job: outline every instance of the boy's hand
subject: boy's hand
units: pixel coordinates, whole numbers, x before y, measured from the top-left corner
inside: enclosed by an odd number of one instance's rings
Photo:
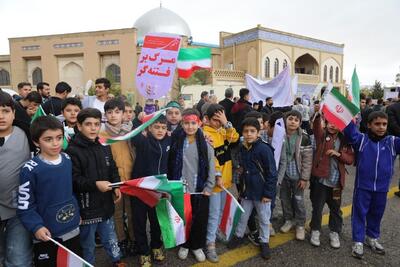
[[[122,196],[121,192],[119,188],[115,188],[117,189],[114,189],[114,194],[116,198],[115,197],[114,204],[115,204],[121,201]]]
[[[42,241],[47,241],[49,240],[48,237],[51,237],[51,234],[49,230],[45,227],[42,227],[40,228],[36,231],[34,235],[35,235],[35,238]]]
[[[271,202],[271,199],[267,198],[268,197],[263,197],[261,201],[262,203],[266,203]]]
[[[207,196],[211,196],[211,193],[205,190],[201,193],[203,193],[203,195]]]
[[[112,187],[109,185],[112,184],[108,181],[96,181],[96,185],[99,190],[99,191],[104,192],[106,192],[112,190]]]
[[[333,157],[333,156],[340,157],[341,155],[341,154],[333,149],[330,149],[326,151],[326,155]]]
[[[221,176],[216,176],[216,185],[221,188],[225,187],[224,186],[224,184]]]
[[[228,122],[224,111],[220,111],[218,112],[214,115],[216,119],[218,119],[224,127],[227,123]]]
[[[210,146],[213,146],[213,141],[211,137],[209,135],[205,134],[204,135],[205,139],[208,144],[210,144]]]
[[[306,188],[307,182],[308,181],[300,180],[298,182],[298,188],[299,188],[303,190]]]

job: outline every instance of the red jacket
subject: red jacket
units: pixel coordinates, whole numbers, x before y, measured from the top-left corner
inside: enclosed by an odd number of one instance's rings
[[[330,156],[326,155],[326,151],[334,148],[334,142],[335,138],[322,128],[321,121],[321,116],[317,116],[313,123],[313,129],[316,145],[316,150],[314,154],[312,170],[312,176],[323,178],[328,178],[330,169]],[[337,138],[340,138],[340,147],[338,152],[341,154],[339,157],[335,157],[338,162],[338,166],[340,177],[340,185],[343,190],[345,183],[345,165],[351,165],[354,160],[354,153],[350,145],[345,142],[344,137],[339,133]]]

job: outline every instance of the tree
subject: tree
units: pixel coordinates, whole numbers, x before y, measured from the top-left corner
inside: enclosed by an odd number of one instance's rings
[[[201,69],[196,71],[188,78],[187,79],[179,78],[180,84],[181,86],[196,85],[205,85],[211,82],[210,81],[211,74],[210,70],[205,69]]]
[[[384,91],[382,87],[382,83],[381,82],[376,80],[374,86],[372,88],[372,93],[371,95],[373,99],[379,99],[383,98],[384,94]]]

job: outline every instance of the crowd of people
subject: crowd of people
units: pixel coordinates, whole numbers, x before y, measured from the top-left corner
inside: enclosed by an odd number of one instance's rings
[[[278,196],[281,203],[284,221],[279,230],[285,234],[294,228],[296,240],[306,240],[305,190],[309,187],[312,207],[310,242],[313,246],[320,246],[322,212],[326,203],[329,208],[329,245],[337,250],[341,245],[340,239],[343,223],[341,208],[343,190],[346,180],[346,165],[356,165],[352,217],[352,255],[357,258],[363,258],[365,244],[378,254],[385,254],[385,249],[379,241],[381,224],[396,156],[400,153],[400,102],[394,102],[384,107],[381,99],[373,107],[368,99],[361,95],[360,114],[341,132],[338,127],[324,118],[317,99],[310,108],[297,97],[292,107],[274,107],[272,97],[250,104],[250,91],[242,87],[237,100],[231,87],[225,90],[225,99],[219,102],[215,97],[203,91],[200,102],[192,108],[184,108],[184,100],[171,101],[165,106],[166,114],[159,117],[141,133],[130,139],[103,146],[98,139],[123,136],[142,124],[145,112],[150,113],[160,109],[158,102],[148,102],[143,109],[138,102],[134,108],[123,96],[113,98],[109,93],[111,83],[104,77],[95,81],[95,96],[68,97],[72,88],[65,82],[58,82],[52,97],[49,83],[39,83],[35,92],[29,83],[20,83],[15,97],[0,90],[0,266],[56,266],[58,246],[50,238],[62,244],[91,264],[95,264],[95,247],[100,243],[114,266],[127,266],[121,259],[133,253],[139,255],[139,266],[151,266],[166,259],[161,232],[155,209],[149,206],[139,197],[123,195],[112,183],[167,173],[169,180],[183,181],[185,193],[190,194],[192,220],[187,241],[178,248],[178,259],[185,260],[191,250],[197,261],[220,262],[216,246],[225,243],[229,250],[238,247],[244,242],[244,236],[261,249],[261,258],[270,259],[269,239],[276,234],[271,219]],[[219,228],[227,191],[235,192],[244,210],[231,237],[224,235]],[[272,147],[276,123],[282,118],[286,131],[280,152]],[[36,117],[38,109],[42,109],[47,116]],[[278,152],[279,162],[274,161]]]

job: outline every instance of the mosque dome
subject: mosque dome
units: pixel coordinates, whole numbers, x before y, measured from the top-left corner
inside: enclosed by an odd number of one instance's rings
[[[185,36],[190,37],[191,33],[190,29],[186,21],[177,14],[170,10],[160,6],[151,10],[147,12],[137,19],[134,24],[134,28],[138,29],[138,35],[137,37],[138,41],[143,41],[145,35],[149,33],[165,33],[176,34]]]

